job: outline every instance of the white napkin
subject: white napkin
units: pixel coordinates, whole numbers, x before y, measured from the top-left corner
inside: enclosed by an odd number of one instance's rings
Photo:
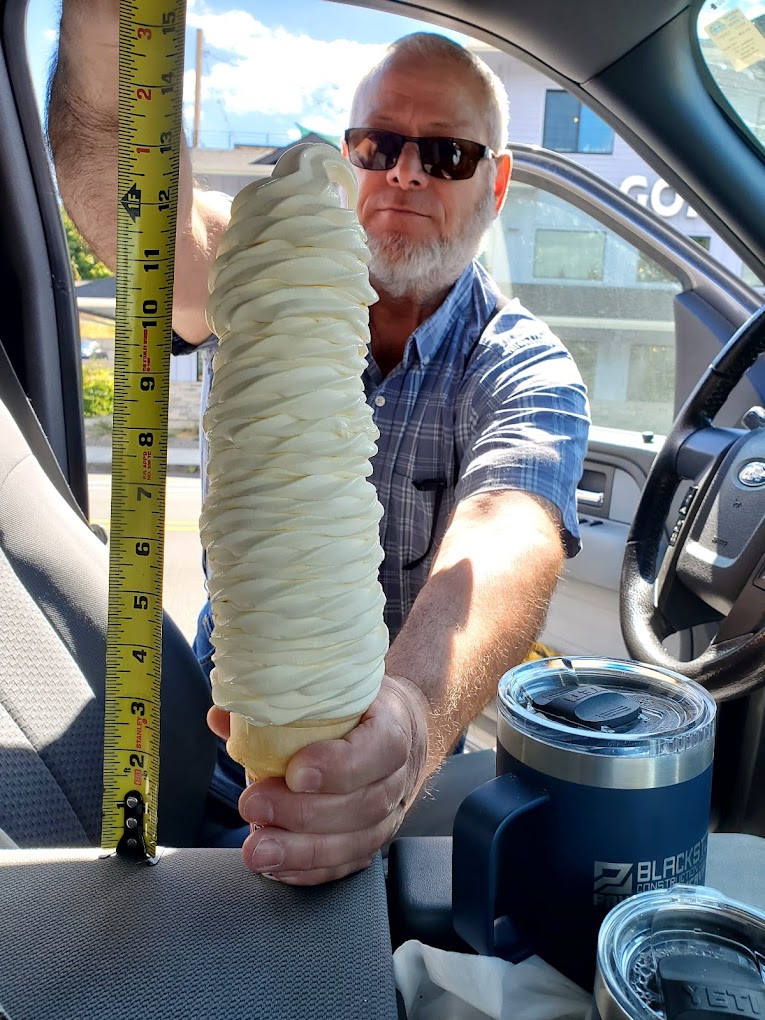
[[[591,1012],[592,997],[537,956],[516,965],[496,958],[442,951],[412,940],[401,945],[393,955],[395,982],[405,1002],[408,1020],[551,1020],[587,1020]]]

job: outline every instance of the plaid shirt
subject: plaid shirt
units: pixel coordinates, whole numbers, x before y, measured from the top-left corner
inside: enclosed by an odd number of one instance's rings
[[[441,306],[409,337],[402,361],[384,380],[370,353],[362,382],[380,432],[372,479],[385,512],[381,524],[381,541],[386,555],[379,576],[386,595],[386,622],[393,640],[425,581],[452,509],[458,501],[477,493],[506,489],[519,489],[544,497],[560,510],[567,553],[574,556],[579,547],[575,489],[581,475],[588,430],[588,408],[584,385],[569,353],[544,324],[512,300],[494,316],[501,295],[486,271],[475,262],[464,271]],[[204,346],[203,408],[212,378],[213,342]],[[206,440],[202,439],[203,495],[206,489]]]
[[[408,339],[402,362],[384,379],[370,355],[363,379],[380,433],[372,478],[385,511],[381,524],[381,539],[385,554],[380,577],[387,598],[386,619],[392,638],[397,634],[426,578],[451,512],[458,501],[477,493],[506,489],[520,489],[546,498],[560,510],[567,553],[573,556],[579,548],[575,490],[581,474],[588,432],[588,410],[584,386],[572,359],[549,329],[512,300],[493,317],[500,295],[488,273],[475,262],[460,277],[442,305]]]

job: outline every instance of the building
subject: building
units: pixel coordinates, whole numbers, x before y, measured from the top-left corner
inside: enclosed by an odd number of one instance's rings
[[[280,156],[295,144],[304,143],[324,143],[339,147],[338,139],[315,132],[299,126],[301,134],[297,140],[278,146],[235,145],[232,149],[192,148],[192,163],[195,180],[204,188],[233,196],[252,181],[269,176]]]
[[[514,181],[506,207],[489,236],[482,259],[506,294],[515,296],[554,327],[573,354],[588,385],[595,423],[629,429],[666,431],[674,414],[674,299],[683,287],[666,269],[568,201],[524,183]],[[602,120],[552,80],[508,54],[477,42],[472,47],[505,82],[510,102],[510,136],[513,142],[536,145],[566,154],[607,181],[709,251],[711,255],[746,282],[758,286],[760,282],[690,206]],[[223,150],[199,148],[191,152],[195,176],[203,186],[233,195],[244,185],[268,173],[282,150],[279,146],[246,145]],[[765,129],[765,110],[748,110],[749,120]],[[741,105],[760,100],[757,89],[747,96],[744,81]],[[723,75],[730,73],[723,65],[712,70]]]
[[[749,283],[759,284],[751,272],[720,238],[712,231],[682,197],[671,187],[624,141],[604,122],[573,96],[553,81],[514,57],[476,41],[472,47],[503,81],[507,89],[510,102],[510,136],[512,141],[542,146],[565,154],[611,183],[642,205],[648,207],[682,233],[696,240],[720,262]],[[765,110],[757,114],[765,128]],[[589,249],[589,259],[597,261],[596,253]]]

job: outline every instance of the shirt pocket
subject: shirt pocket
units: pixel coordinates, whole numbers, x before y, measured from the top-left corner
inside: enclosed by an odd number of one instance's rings
[[[395,507],[390,516],[386,544],[386,554],[396,561],[404,575],[417,576],[427,576],[427,572],[443,535],[445,524],[454,502],[454,484],[452,479],[440,474],[412,478],[410,475],[394,471],[392,479]]]

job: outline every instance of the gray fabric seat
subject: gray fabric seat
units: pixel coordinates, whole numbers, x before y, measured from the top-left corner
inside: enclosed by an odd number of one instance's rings
[[[155,868],[124,863],[97,850],[46,849],[100,844],[105,643],[108,573],[107,551],[81,518],[62,479],[45,473],[5,404],[0,402],[0,610],[4,639],[0,668],[0,939],[4,961],[0,978],[0,1015],[99,1019],[142,1010],[152,1016],[185,1020],[202,1015],[220,1020],[323,1017],[344,1020],[396,1020],[396,1004],[381,861],[344,881],[316,889],[296,889],[247,873],[238,850],[192,848],[199,838],[215,756],[215,741],[204,720],[210,699],[206,681],[181,633],[164,617],[159,844],[188,848],[162,852]],[[49,472],[52,458],[28,406],[13,407]],[[29,850],[6,849],[5,835]]]
[[[155,868],[126,864],[115,858],[99,859],[96,851],[4,851],[0,856],[0,939],[0,1002],[10,1018],[101,1020],[142,1015],[159,1020],[376,1020],[395,1020],[397,1014],[381,861],[343,881],[313,888],[293,888],[246,872],[238,850],[186,849],[165,851]]]
[[[108,587],[108,552],[77,512],[61,476],[51,481],[53,457],[41,456],[49,474],[42,469],[27,440],[38,450],[45,441],[28,404],[24,410],[14,393],[15,418],[0,401],[0,615],[4,642],[0,659],[0,828],[20,847],[99,845],[102,789],[104,674]],[[210,694],[193,653],[177,627],[164,616],[159,841],[170,846],[193,846],[198,842],[214,760],[215,740],[204,722]],[[2,391],[11,384],[6,377]]]

